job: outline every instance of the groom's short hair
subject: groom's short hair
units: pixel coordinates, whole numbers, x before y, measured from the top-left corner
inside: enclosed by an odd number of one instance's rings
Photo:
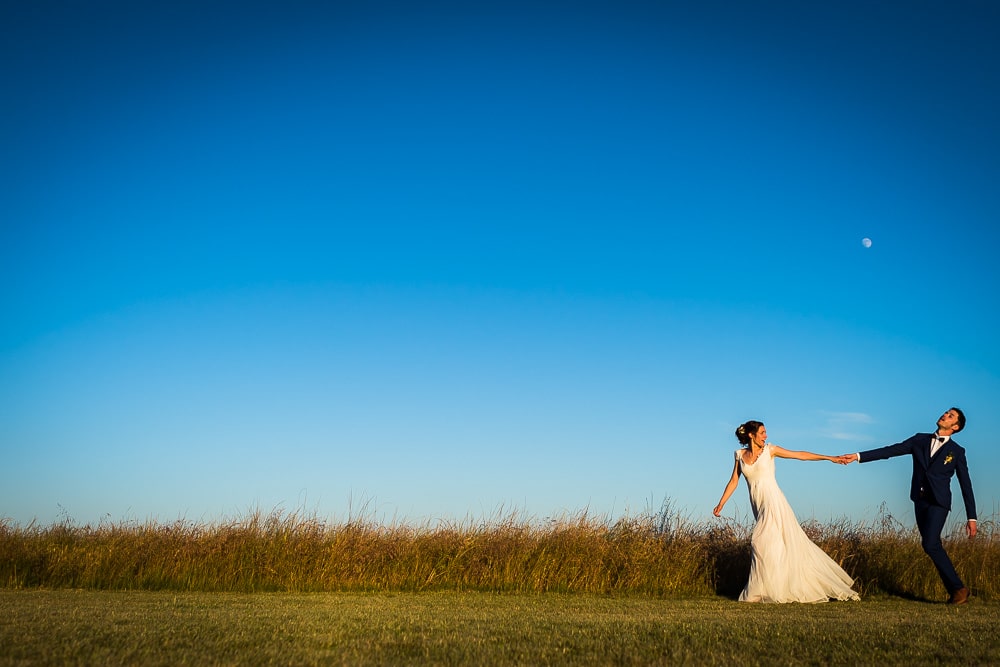
[[[958,432],[964,429],[966,422],[966,418],[962,410],[956,407],[950,408],[957,413],[958,419],[958,429],[955,431]]]

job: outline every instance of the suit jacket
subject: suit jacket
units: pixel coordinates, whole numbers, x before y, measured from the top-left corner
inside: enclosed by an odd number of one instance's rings
[[[910,495],[911,500],[916,501],[921,498],[921,489],[930,494],[932,502],[950,510],[952,504],[951,477],[957,474],[968,519],[976,519],[977,515],[971,480],[969,475],[965,449],[952,439],[949,439],[932,458],[930,454],[930,444],[933,434],[927,433],[918,433],[902,442],[877,449],[860,452],[860,463],[905,455],[911,455],[913,462],[913,471]]]

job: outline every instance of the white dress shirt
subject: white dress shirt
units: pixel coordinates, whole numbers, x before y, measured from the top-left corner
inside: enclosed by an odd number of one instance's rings
[[[932,457],[938,452],[943,445],[947,443],[951,436],[932,436],[930,455]]]

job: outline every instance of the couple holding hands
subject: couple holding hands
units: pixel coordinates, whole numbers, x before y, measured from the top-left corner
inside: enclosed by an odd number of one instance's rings
[[[950,408],[938,419],[935,433],[919,433],[897,444],[853,454],[827,456],[801,451],[790,451],[768,442],[765,426],[759,421],[747,421],[736,430],[736,436],[743,447],[735,452],[735,466],[719,503],[712,512],[718,516],[736,488],[741,474],[745,477],[756,522],[751,534],[751,563],[749,581],[738,599],[750,602],[823,602],[829,600],[859,600],[859,596],[851,587],[854,581],[841,567],[807,537],[776,482],[774,458],[784,458],[811,461],[823,460],[847,465],[855,461],[862,463],[906,455],[912,456],[913,470],[910,492],[923,549],[932,560],[949,594],[949,604],[960,605],[967,602],[970,592],[957,573],[942,544],[941,536],[951,505],[951,478],[957,475],[968,519],[966,530],[970,538],[976,535],[976,507],[964,448],[951,438],[965,427],[965,416],[959,408]]]

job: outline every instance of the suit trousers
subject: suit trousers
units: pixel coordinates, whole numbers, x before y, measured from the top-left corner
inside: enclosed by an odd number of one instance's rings
[[[965,586],[956,571],[942,544],[941,535],[949,513],[948,509],[919,498],[915,503],[915,515],[916,523],[922,538],[922,547],[934,564],[949,595]]]

